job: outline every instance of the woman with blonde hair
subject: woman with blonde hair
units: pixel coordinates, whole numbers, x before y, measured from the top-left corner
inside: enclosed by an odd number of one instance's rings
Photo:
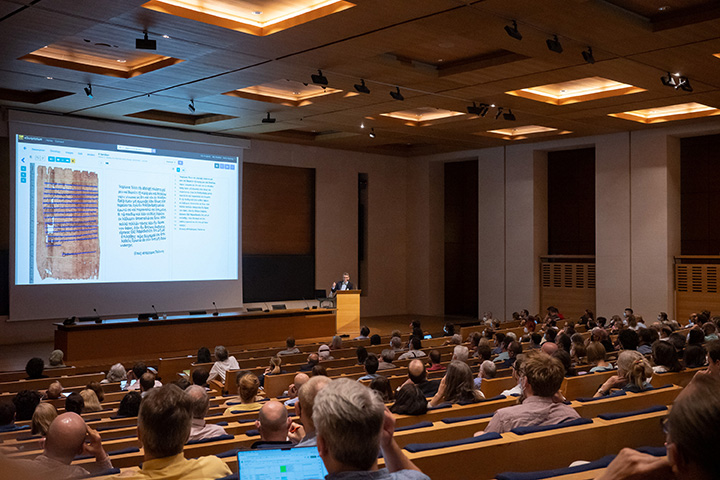
[[[454,403],[470,403],[478,401],[484,398],[482,392],[475,387],[472,371],[466,363],[455,360],[448,365],[446,373],[441,382],[436,395],[430,401],[428,406],[433,407],[445,402]]]
[[[85,413],[101,411],[102,407],[94,390],[86,388],[86,389],[80,391],[80,394],[84,401],[84,407],[82,411]]]
[[[611,377],[604,383],[600,387],[593,397],[600,397],[608,395],[611,390],[615,389],[635,393],[639,393],[653,388],[647,380],[653,376],[652,367],[642,354],[634,350],[623,350],[620,354],[617,362],[618,374]]]
[[[237,411],[251,411],[260,410],[262,404],[257,401],[258,394],[260,386],[259,380],[257,376],[251,372],[246,371],[238,372],[237,378],[238,392],[238,397],[228,401],[224,404],[227,408],[224,414],[229,415]]]
[[[34,435],[46,436],[48,430],[51,423],[58,415],[57,409],[51,403],[41,402],[36,408],[33,414],[31,422],[31,433]]]

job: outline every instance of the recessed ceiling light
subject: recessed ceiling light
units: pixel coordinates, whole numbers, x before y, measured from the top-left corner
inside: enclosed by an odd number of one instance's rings
[[[117,59],[117,62],[120,63],[126,63],[126,60],[124,59]]]
[[[162,35],[162,38],[166,39],[170,39],[171,37],[169,35],[165,34],[166,35]]]
[[[555,105],[563,105],[598,99],[618,96],[642,92],[646,90],[634,86],[599,77],[589,77],[553,84],[530,87],[519,90],[504,92],[508,94]]]
[[[719,115],[720,111],[716,108],[694,102],[689,103],[673,105],[663,107],[622,112],[608,115],[610,116],[620,118],[646,124],[660,123],[669,121],[696,118]]]
[[[671,7],[667,5],[666,5],[658,8],[658,11],[663,12],[667,11],[671,9]]]
[[[51,80],[54,78],[51,76],[47,76],[46,79]]]

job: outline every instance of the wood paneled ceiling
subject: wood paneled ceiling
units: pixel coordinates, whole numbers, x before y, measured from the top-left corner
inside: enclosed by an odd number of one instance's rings
[[[264,35],[255,35],[142,7],[148,0],[0,0],[0,105],[9,108],[97,118],[324,147],[407,156],[456,151],[552,138],[555,131],[567,138],[657,127],[654,122],[636,122],[612,114],[691,103],[720,108],[720,43],[720,12],[715,1],[536,0],[354,0],[351,7]],[[507,93],[527,88],[599,77],[637,87],[637,94],[593,97],[589,101],[548,103]],[[328,78],[328,87],[342,92],[296,101],[264,99],[261,94],[231,95],[237,91],[260,85],[287,86],[292,96],[320,70]],[[90,57],[100,57],[110,69],[114,60],[120,70],[148,54],[171,60],[137,74],[109,75],[96,67],[76,67]],[[433,109],[465,113],[450,118],[413,122],[384,115],[396,111],[429,112]],[[690,92],[662,85],[660,77],[671,72],[688,77],[694,91]],[[145,32],[158,43],[155,51],[135,51],[135,40]],[[487,133],[530,126],[547,127],[539,132],[519,135]],[[295,2],[258,0],[246,3],[260,11]],[[678,123],[719,122],[716,116],[679,117]],[[490,106],[485,116],[466,114],[473,102]],[[503,28],[516,20],[522,41],[509,36]],[[35,62],[46,45],[59,60]],[[564,53],[550,51],[545,42],[557,35]],[[586,63],[581,53],[591,46],[595,64]],[[371,93],[357,93],[353,87],[363,79]],[[514,114],[515,122],[497,114],[499,107]],[[405,100],[400,102],[389,95],[398,88]],[[93,99],[88,98],[82,89],[92,83]],[[277,122],[262,123],[268,112]],[[187,110],[192,99],[196,112]],[[372,127],[376,138],[367,135]]]

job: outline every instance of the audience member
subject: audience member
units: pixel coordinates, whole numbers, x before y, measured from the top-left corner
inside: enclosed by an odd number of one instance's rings
[[[104,391],[101,384],[96,381],[94,381],[87,384],[86,388],[94,391],[96,395],[99,402],[101,403],[105,401],[105,396]]]
[[[381,360],[379,363],[378,370],[383,370],[387,369],[396,368],[396,367],[392,362],[394,361],[395,353],[392,349],[384,349],[381,353]]]
[[[286,406],[291,406],[295,405],[298,400],[298,393],[300,389],[310,378],[306,373],[300,372],[295,375],[293,383],[289,385],[288,390],[286,393],[289,399],[284,402]]]
[[[552,341],[545,341],[541,346],[541,351],[549,355],[553,355],[554,353],[558,351],[559,348],[557,344]]]
[[[360,335],[354,339],[357,340],[368,339],[370,334],[370,328],[365,325],[363,325],[360,330]]]
[[[227,408],[224,414],[229,415],[234,411],[253,411],[261,409],[262,405],[256,401],[259,389],[259,381],[256,375],[250,372],[242,371],[237,374],[238,397],[227,401],[225,405]]]
[[[607,356],[607,353],[603,344],[598,341],[591,341],[587,347],[587,362],[594,366],[589,371],[589,373],[602,372],[609,371],[614,369],[613,365],[606,360]]]
[[[437,393],[429,402],[429,406],[435,407],[445,402],[462,404],[476,402],[484,398],[483,394],[475,388],[472,371],[466,363],[454,359],[449,365],[446,373],[440,383]]]
[[[53,381],[48,387],[43,397],[44,400],[52,400],[59,399],[63,391],[63,387],[59,381]]]
[[[393,400],[394,396],[393,390],[389,379],[383,375],[379,375],[370,382],[369,387],[380,395],[384,403],[387,403]]]
[[[311,371],[311,376],[328,376],[327,369],[324,365],[318,364],[313,367]]]
[[[507,350],[508,358],[499,364],[497,368],[508,368],[512,366],[516,360],[517,356],[523,352],[522,344],[514,340],[509,343]]]
[[[659,334],[655,329],[649,328],[642,328],[638,330],[639,344],[637,349],[640,353],[644,355],[648,355],[652,353],[652,347],[653,343],[659,339]]]
[[[319,355],[316,353],[312,353],[308,355],[307,364],[302,366],[298,369],[302,372],[308,372],[312,370],[314,366],[318,365],[319,361]]]
[[[683,359],[684,363],[687,368],[695,368],[704,367],[706,360],[706,351],[702,345],[694,344],[696,345],[688,345],[685,349],[683,355]]]
[[[26,364],[25,369],[27,376],[26,380],[30,380],[44,378],[48,378],[48,376],[43,374],[44,368],[44,362],[42,358],[36,357],[32,357]]]
[[[543,336],[538,333],[533,333],[529,336],[531,337],[530,348],[533,349],[540,349],[541,345],[542,337]]]
[[[215,355],[216,361],[213,365],[209,373],[208,382],[218,378],[221,383],[225,383],[225,378],[227,370],[235,370],[239,369],[238,363],[234,356],[229,356],[227,349],[224,346],[220,345],[215,347]]]
[[[198,349],[197,356],[197,361],[196,363],[200,364],[207,363],[211,363],[212,361],[210,350],[206,347],[203,346]]]
[[[127,374],[127,379],[129,383],[126,387],[126,391],[140,390],[140,385],[139,381],[143,374],[147,373],[148,369],[144,362],[136,362],[133,366],[131,370]]]
[[[15,431],[23,428],[16,425],[15,422],[16,410],[14,402],[10,401],[0,401],[0,432]]]
[[[686,340],[685,336],[675,331],[670,334],[667,341],[673,345],[678,353],[681,354],[685,348]]]
[[[461,345],[456,345],[453,350],[453,355],[450,361],[455,360],[463,362],[467,362],[469,355],[469,350],[467,346]],[[431,361],[432,363],[432,358]]]
[[[430,361],[430,365],[427,369],[427,371],[441,371],[446,369],[441,363],[441,354],[438,350],[434,349],[430,351],[428,356]],[[464,347],[467,355],[467,351],[467,347]],[[467,360],[467,356],[466,356],[465,362]]]
[[[298,396],[298,401],[295,405],[295,412],[303,426],[299,427],[296,423],[292,425],[291,441],[297,442],[297,446],[317,446],[315,425],[313,421],[313,414],[315,399],[318,393],[332,381],[329,377],[320,376],[309,379],[300,389]]]
[[[559,349],[563,350],[569,354],[572,347],[572,342],[570,336],[563,332],[556,336],[555,342],[559,348]]]
[[[191,459],[186,459],[183,454],[183,447],[189,437],[192,424],[192,403],[189,397],[175,385],[170,384],[159,388],[153,388],[142,402],[138,418],[138,438],[143,447],[144,455],[142,468],[131,473],[126,472],[109,478],[120,480],[141,480],[167,478],[178,479],[213,479],[223,477],[232,473],[223,460],[215,456],[208,456]]]
[[[175,381],[170,383],[176,384],[174,385],[178,386],[181,390],[184,390],[190,386],[191,384],[190,380],[186,377],[186,376],[182,375]]]
[[[31,421],[31,433],[34,435],[46,436],[50,425],[58,415],[57,409],[50,403],[41,402],[36,408]]]
[[[367,360],[368,354],[367,349],[363,346],[359,346],[356,348],[357,364],[360,365],[364,365],[366,358]]]
[[[652,368],[645,358],[641,354],[635,350],[624,350],[618,355],[617,370],[617,374],[607,379],[600,387],[594,396],[599,397],[608,395],[612,389],[619,389],[634,393],[638,393],[652,388],[647,379],[651,377],[653,373]]]
[[[32,470],[39,475],[55,479],[72,479],[90,476],[90,472],[82,467],[87,466],[94,472],[98,473],[113,468],[110,460],[102,446],[100,434],[85,424],[84,420],[77,414],[72,412],[67,412],[56,417],[51,423],[46,434],[43,453],[28,462],[32,462]],[[95,456],[95,463],[91,465],[70,465],[76,456],[82,454]]]
[[[252,449],[263,448],[280,448],[283,446],[291,446],[292,442],[288,438],[291,421],[288,417],[287,408],[282,403],[273,400],[264,404],[260,410],[255,425],[260,434],[261,440],[254,442],[251,446]]]
[[[155,382],[156,382],[154,374],[148,371],[141,376],[139,381],[141,394],[143,398],[147,395],[150,390],[155,387]]]
[[[409,383],[402,386],[395,396],[395,402],[390,408],[390,412],[399,415],[422,415],[427,413],[428,406],[428,402],[425,396],[419,388],[414,383]]]
[[[421,360],[414,359],[408,365],[408,379],[404,384],[413,383],[418,386],[426,397],[433,396],[437,393],[440,384],[440,380],[427,380],[427,372],[425,366]]]
[[[49,364],[47,368],[54,368],[67,367],[63,362],[64,358],[64,354],[62,350],[56,349],[51,352],[49,359]]]
[[[478,370],[478,375],[474,378],[474,382],[475,388],[479,390],[481,389],[482,381],[485,379],[495,378],[497,372],[497,368],[494,362],[488,360],[484,360],[481,364]]]
[[[652,346],[652,359],[654,364],[653,369],[653,373],[678,372],[684,369],[679,360],[677,352],[673,346],[668,342],[657,340]]]
[[[597,480],[651,480],[666,479],[689,480],[708,480],[720,478],[720,465],[715,458],[717,447],[717,432],[720,427],[720,382],[707,375],[697,375],[675,400],[665,425],[666,433],[667,456],[656,457],[627,448],[622,450]]]
[[[475,435],[487,432],[505,433],[516,427],[554,425],[579,418],[579,414],[570,406],[559,402],[554,402],[553,398],[560,388],[565,374],[563,366],[558,359],[541,352],[533,352],[533,354],[525,355],[522,361],[522,375],[520,379],[525,399],[521,404],[499,409],[492,418],[484,432],[479,432]]]
[[[15,395],[12,401],[15,407],[15,420],[20,421],[31,420],[35,409],[41,400],[41,396],[37,391],[31,390],[22,390]]]
[[[291,355],[301,353],[299,349],[294,345],[296,345],[296,341],[294,337],[288,337],[286,340],[286,349],[279,352],[278,351],[277,355]]]
[[[110,369],[105,379],[102,380],[101,383],[113,383],[122,381],[127,380],[127,372],[122,363],[115,363]]]
[[[207,381],[209,377],[209,372],[205,369],[200,367],[193,369],[191,376],[193,385],[197,385],[203,387],[207,387],[208,385]]]
[[[318,352],[317,353],[320,361],[333,360],[334,360],[334,358],[331,354],[331,348],[327,345],[323,344],[318,348]]]
[[[707,359],[708,367],[704,370],[697,373],[699,374],[707,374],[716,379],[720,381],[720,340],[716,340],[707,343]]]
[[[380,345],[382,341],[381,337],[377,334],[374,334],[370,336],[370,344],[371,346]]]
[[[260,383],[260,387],[264,387],[264,382],[265,376],[269,376],[287,373],[284,369],[281,368],[282,360],[281,356],[274,356],[270,358],[270,364],[265,370],[263,374],[258,377]]]
[[[126,393],[124,397],[121,399],[116,415],[118,417],[137,417],[138,415],[141,402],[142,398],[140,393],[136,391]]]
[[[390,341],[390,345],[394,352],[404,351],[404,349],[402,345],[402,340],[400,336],[396,336],[392,336]]]
[[[329,345],[330,350],[338,350],[343,348],[342,342],[342,338],[338,335],[334,335],[336,336],[333,336]]]
[[[209,398],[207,392],[203,387],[196,385],[191,385],[184,391],[190,402],[190,406],[192,417],[190,435],[187,441],[193,441],[211,438],[227,434],[222,426],[210,423],[207,425],[204,419],[208,412],[209,408]]]
[[[102,410],[102,407],[94,391],[90,389],[84,389],[80,391],[80,395],[83,400],[83,406],[82,413],[96,412]]]
[[[422,346],[421,341],[421,337],[413,336],[410,340],[411,348],[406,352],[401,355],[397,360],[402,360],[414,358],[423,357],[427,355],[421,350]]]
[[[417,480],[429,480],[404,454],[393,438],[395,420],[376,395],[362,385],[347,379],[337,379],[326,386],[316,397],[313,415],[313,420],[317,430],[317,445],[321,456],[329,473],[325,480],[363,478]],[[366,472],[376,470],[378,455],[381,449],[386,467],[370,474],[354,474],[350,472]]]
[[[696,326],[689,331],[687,335],[687,346],[696,345],[702,345],[705,340],[705,336],[704,332],[702,328],[698,326]]]
[[[572,377],[577,375],[577,373],[572,365],[572,361],[570,355],[567,351],[563,349],[559,349],[559,350],[555,352],[552,356],[558,359],[562,364],[565,371],[565,377]]]
[[[358,379],[358,381],[365,380],[372,380],[378,377],[377,371],[379,366],[377,355],[370,353],[365,361],[364,367],[366,374]]]
[[[491,360],[492,355],[491,350],[489,345],[480,343],[477,348],[477,358],[481,361],[486,361]]]
[[[83,398],[80,394],[76,392],[72,392],[66,397],[65,404],[65,411],[77,413],[78,415],[82,414],[85,407]]]

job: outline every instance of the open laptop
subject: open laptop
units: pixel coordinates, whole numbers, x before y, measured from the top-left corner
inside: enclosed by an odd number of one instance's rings
[[[242,450],[238,452],[238,480],[322,480],[328,473],[320,456],[317,447],[297,447],[281,449],[268,449]]]

